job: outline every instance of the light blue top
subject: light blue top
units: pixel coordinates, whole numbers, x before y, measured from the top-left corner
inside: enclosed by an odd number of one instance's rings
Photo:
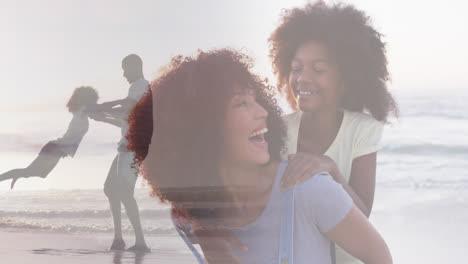
[[[341,222],[353,206],[352,200],[340,184],[336,183],[328,173],[323,172],[314,176],[302,184],[296,186],[294,197],[294,236],[293,240],[294,248],[294,264],[311,263],[317,263],[324,264],[331,263],[330,247],[332,242],[323,235]],[[285,160],[279,166],[277,174],[270,198],[263,212],[254,222],[239,228],[232,228],[233,233],[249,248],[248,252],[243,252],[233,248],[234,252],[241,262],[246,264],[253,263],[274,264],[278,263],[279,242],[281,225],[282,206],[284,205],[285,193],[280,190],[279,182],[287,165]]]

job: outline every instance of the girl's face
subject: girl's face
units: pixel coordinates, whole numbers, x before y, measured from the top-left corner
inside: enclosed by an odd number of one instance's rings
[[[316,41],[310,41],[299,46],[291,63],[289,78],[289,86],[293,94],[299,109],[306,112],[312,112],[329,109],[337,108],[343,92],[343,87],[338,70],[337,65],[331,59],[326,46]]]
[[[266,121],[268,113],[263,107],[258,104],[253,94],[246,91],[234,95],[229,102],[227,106],[226,116],[222,129],[224,140],[222,155],[222,159],[230,164],[241,165],[261,165],[265,164],[269,161],[270,157],[268,150],[268,144],[265,140],[264,135],[268,130]]]

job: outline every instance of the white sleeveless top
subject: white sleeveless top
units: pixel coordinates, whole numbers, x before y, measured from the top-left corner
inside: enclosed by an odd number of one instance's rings
[[[324,154],[334,160],[338,168],[346,180],[349,181],[351,170],[353,160],[358,157],[378,151],[381,147],[380,143],[383,131],[383,124],[367,114],[344,110],[343,120],[336,137],[330,146]],[[300,123],[303,112],[299,111],[282,117],[287,127],[287,133],[286,148],[282,155],[285,160],[289,154],[295,154],[297,151],[297,146]]]

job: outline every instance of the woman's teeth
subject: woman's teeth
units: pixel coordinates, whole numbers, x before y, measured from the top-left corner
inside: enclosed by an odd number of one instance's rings
[[[263,128],[263,129],[256,131],[249,135],[249,138],[255,137],[266,133],[267,131],[268,133],[268,129],[267,128]]]

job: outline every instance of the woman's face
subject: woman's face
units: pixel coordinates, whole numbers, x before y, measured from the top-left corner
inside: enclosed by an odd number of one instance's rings
[[[268,144],[265,140],[264,135],[268,130],[266,121],[268,113],[264,108],[257,103],[253,94],[246,91],[234,95],[229,102],[227,106],[226,117],[223,126],[224,148],[222,152],[222,159],[228,163],[241,166],[246,165],[261,165],[265,164],[269,161],[270,157],[268,150]]]
[[[291,63],[289,78],[289,86],[298,106],[300,110],[307,112],[311,112],[337,108],[343,91],[343,86],[340,79],[337,65],[331,59],[326,46],[316,41],[309,41],[299,46]]]

